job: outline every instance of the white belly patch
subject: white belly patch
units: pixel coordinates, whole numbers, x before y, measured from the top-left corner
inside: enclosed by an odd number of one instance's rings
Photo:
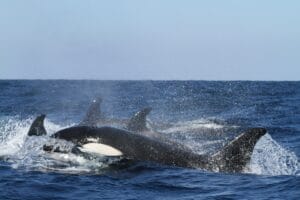
[[[88,153],[99,154],[105,156],[122,156],[123,154],[122,152],[115,148],[111,146],[99,143],[88,143],[84,145],[79,149],[83,152]]]

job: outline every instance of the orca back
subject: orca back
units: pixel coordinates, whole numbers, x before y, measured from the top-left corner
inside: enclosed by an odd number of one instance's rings
[[[94,99],[89,107],[87,112],[84,118],[79,124],[81,126],[83,125],[96,126],[98,121],[101,120],[102,116],[100,107],[101,105],[102,100],[99,96],[98,98]]]
[[[44,126],[44,120],[46,116],[47,115],[41,114],[43,115],[38,116],[33,122],[31,125],[31,126],[27,134],[29,136],[40,136],[45,135],[47,134],[46,130]]]
[[[213,155],[211,159],[212,168],[218,168],[214,170],[220,171],[233,172],[241,172],[249,161],[250,161],[254,148],[257,142],[262,136],[266,134],[267,130],[264,128],[253,128],[246,131],[240,135],[228,144],[220,151]]]
[[[148,130],[146,126],[146,119],[147,115],[151,112],[152,108],[148,107],[145,108],[135,114],[129,121],[127,125],[127,130],[136,132],[139,131],[143,131]]]

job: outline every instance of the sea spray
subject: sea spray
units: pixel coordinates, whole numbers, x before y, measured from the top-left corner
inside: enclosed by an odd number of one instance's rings
[[[299,175],[299,168],[300,166],[298,157],[292,152],[286,149],[279,144],[268,134],[267,134],[261,138],[256,145],[254,150],[252,156],[251,160],[245,171],[251,173],[262,175]]]

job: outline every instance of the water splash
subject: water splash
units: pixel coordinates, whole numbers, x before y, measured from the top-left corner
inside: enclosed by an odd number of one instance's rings
[[[0,157],[11,155],[13,155],[20,150],[25,140],[26,134],[29,129],[30,123],[31,123],[31,119],[27,119],[22,121],[17,119],[16,117],[12,118],[2,118],[0,121],[0,147],[1,145],[0,152]]]
[[[23,120],[21,120],[16,117],[11,118],[0,118],[0,157],[10,163],[12,168],[18,169],[19,168],[24,168],[28,170],[49,171],[53,171],[65,173],[85,173],[93,171],[99,171],[99,169],[107,167],[107,164],[98,159],[87,159],[71,153],[62,154],[58,153],[48,153],[43,150],[43,144],[57,145],[64,149],[69,149],[69,152],[74,144],[63,140],[57,140],[48,136],[61,129],[66,128],[66,126],[62,126],[54,123],[49,120],[45,120],[45,125],[48,135],[44,136],[35,136],[27,137],[27,133],[34,118],[30,118]],[[67,125],[72,126],[73,124]]]
[[[101,170],[108,167],[113,161],[104,160],[100,157],[96,159],[87,159],[81,156],[70,153],[65,154],[55,153],[47,154],[42,148],[45,143],[50,144],[58,144],[67,148],[72,148],[73,144],[60,140],[51,138],[48,136],[57,131],[66,127],[54,123],[49,120],[45,120],[45,127],[49,135],[37,137],[27,137],[27,132],[34,118],[22,120],[15,118],[0,118],[0,157],[10,163],[13,168],[23,168],[31,170],[48,171],[54,171],[62,173],[101,173]],[[255,148],[250,162],[244,173],[252,173],[260,175],[299,175],[299,160],[295,154],[287,150],[274,141],[268,133],[260,139]],[[205,127],[204,121],[187,122],[177,128],[182,134],[175,134],[175,138],[189,146],[196,152],[200,154],[205,153],[213,147],[223,145],[224,141],[219,139],[213,140],[199,140],[195,141],[195,134],[187,134],[183,131],[188,131],[187,127],[192,123],[199,129]],[[211,126],[210,129],[220,128]],[[185,137],[179,137],[180,135]],[[73,124],[67,125],[72,126]]]
[[[196,130],[205,128],[206,129],[220,129],[224,128],[224,125],[220,124],[210,120],[204,119],[199,119],[190,121],[178,122],[174,124],[171,125],[173,126],[165,130],[162,131],[165,133],[184,132],[192,132]]]
[[[29,118],[24,120],[20,120],[17,116],[13,117],[8,118],[8,117],[0,119],[0,157],[12,155],[16,154],[17,152],[21,150],[27,137],[27,133],[31,124],[33,120],[33,118]],[[47,119],[45,119],[45,127],[47,131],[48,135],[50,135],[60,129],[68,127],[74,125],[72,124],[65,126],[61,126],[54,123]]]
[[[245,172],[257,174],[262,175],[300,175],[300,165],[299,160],[295,154],[295,153],[285,149],[274,140],[272,138],[269,134],[267,134],[261,138],[256,145],[254,150],[252,156],[251,160]]]
[[[232,131],[234,134],[239,127],[233,125],[229,125],[222,121],[218,119],[210,119],[201,118],[196,120],[186,121],[181,121],[173,124],[169,128],[160,130],[158,131],[168,135],[169,138],[188,147],[198,154],[205,154],[214,152],[219,149],[223,147],[229,140],[233,138]]]

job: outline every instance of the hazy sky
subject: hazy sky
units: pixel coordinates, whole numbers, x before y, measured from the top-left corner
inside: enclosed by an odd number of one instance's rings
[[[208,80],[300,80],[300,1],[296,0],[231,0],[151,0],[147,1],[137,0],[47,0],[1,0],[0,5],[0,79],[131,79],[185,79]]]

